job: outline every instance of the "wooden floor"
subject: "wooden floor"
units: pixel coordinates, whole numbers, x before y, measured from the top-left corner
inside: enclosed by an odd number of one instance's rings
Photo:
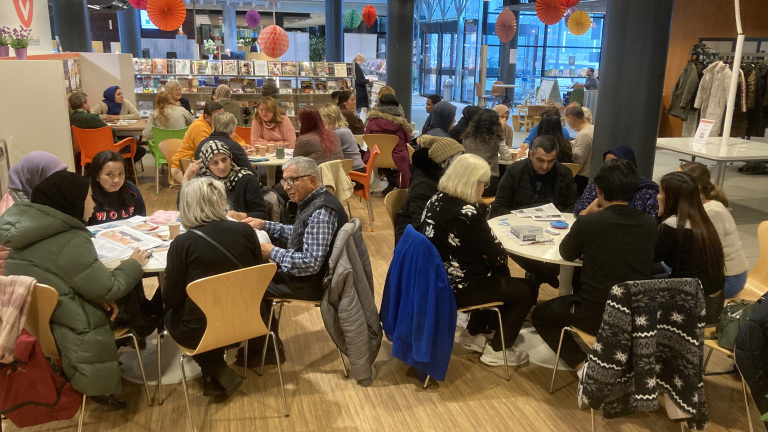
[[[203,396],[200,379],[190,384],[190,395],[194,424],[198,431],[379,431],[395,432],[416,431],[590,431],[590,415],[576,406],[576,375],[572,372],[559,372],[554,395],[548,393],[551,370],[530,364],[510,369],[511,382],[503,380],[503,368],[490,368],[479,362],[479,356],[455,345],[446,380],[425,390],[408,372],[409,368],[391,355],[391,345],[385,338],[375,365],[375,381],[368,389],[343,376],[336,351],[323,325],[319,310],[294,304],[286,307],[280,329],[288,357],[283,369],[291,417],[284,418],[277,371],[273,365],[261,377],[251,371],[244,385],[226,403],[214,404]],[[148,408],[142,386],[124,380],[122,397],[128,402],[128,408],[118,412],[108,412],[93,402],[87,405],[84,431],[180,431],[188,429],[183,393],[180,385],[165,386],[165,403]],[[740,382],[733,375],[704,377],[711,421],[708,431],[748,431]],[[373,201],[376,232],[369,232],[365,205],[351,198],[352,216],[363,219],[364,235],[372,261],[376,293],[379,300],[393,251],[393,230],[379,193]],[[679,425],[670,421],[662,409],[654,413],[642,413],[620,419],[605,421],[597,413],[596,431],[680,431]],[[176,190],[167,188],[167,180],[161,181],[161,195],[155,195],[153,167],[146,163],[147,171],[139,174],[140,187],[150,213],[157,209],[175,209]],[[76,430],[77,422],[76,418],[24,430],[35,431]],[[715,352],[709,370],[731,369],[731,360]],[[557,295],[554,289],[542,287],[539,302]],[[750,404],[755,430],[762,430],[757,409]],[[17,430],[7,422],[3,423],[7,430]],[[511,263],[513,273],[521,270]]]

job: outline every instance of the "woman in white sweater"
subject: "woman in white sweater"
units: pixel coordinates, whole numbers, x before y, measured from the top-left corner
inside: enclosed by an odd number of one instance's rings
[[[175,104],[171,95],[165,91],[161,91],[156,95],[155,108],[150,114],[147,120],[145,129],[143,132],[143,137],[148,140],[153,138],[152,130],[153,126],[158,128],[172,130],[182,129],[190,125],[195,119],[191,113],[184,108]]]
[[[749,265],[743,250],[735,222],[727,207],[729,203],[723,191],[717,186],[711,183],[711,175],[706,166],[698,162],[686,162],[681,166],[681,170],[690,174],[695,178],[698,184],[704,209],[715,227],[723,247],[725,262],[725,298],[733,298],[744,288],[747,278]]]
[[[129,101],[124,99],[123,90],[117,86],[111,86],[104,91],[103,95],[104,99],[91,109],[91,113],[99,115],[101,119],[106,121],[127,120],[138,120],[142,117],[134,105]]]

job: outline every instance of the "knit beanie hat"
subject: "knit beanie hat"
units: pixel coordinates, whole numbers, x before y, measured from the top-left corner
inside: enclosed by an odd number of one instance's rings
[[[458,153],[464,152],[465,148],[455,140],[447,137],[443,137],[424,135],[419,140],[419,145],[429,149],[428,153],[430,158],[437,163],[441,163]]]

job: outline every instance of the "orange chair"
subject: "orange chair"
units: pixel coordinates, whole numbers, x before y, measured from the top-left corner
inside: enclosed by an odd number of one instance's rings
[[[251,128],[249,127],[236,126],[236,132],[235,130],[236,135],[243,139],[245,143],[250,144],[251,142]]]
[[[365,174],[353,171],[349,173],[351,179],[360,183],[363,185],[363,190],[354,190],[354,194],[364,198],[367,202],[369,218],[370,230],[372,232],[374,231],[373,222],[375,220],[372,205],[370,199],[370,187],[371,179],[377,157],[380,153],[378,146],[374,145],[371,151],[369,159],[366,166],[366,170]]]
[[[136,140],[132,137],[126,138],[114,144],[112,129],[108,126],[95,129],[82,129],[71,125],[73,136],[76,140],[81,152],[80,164],[84,171],[85,165],[91,162],[96,155],[102,151],[110,150],[119,152],[125,146],[130,145],[130,153],[123,154],[123,158],[130,160],[135,173],[135,167],[133,159],[136,153],[137,147]]]

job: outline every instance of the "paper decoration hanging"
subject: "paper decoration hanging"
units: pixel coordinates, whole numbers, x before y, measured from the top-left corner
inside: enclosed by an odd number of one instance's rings
[[[537,0],[535,6],[536,12],[539,19],[546,25],[553,25],[559,22],[563,18],[566,8],[560,4],[559,0]]]
[[[148,0],[146,6],[147,14],[151,22],[161,30],[170,31],[174,31],[181,27],[186,17],[186,9],[183,0]]]
[[[285,30],[277,25],[271,25],[264,28],[260,33],[258,37],[258,44],[262,52],[268,56],[274,58],[278,58],[287,52],[289,45],[289,39]]]
[[[363,21],[366,23],[367,27],[370,27],[375,21],[377,17],[377,11],[372,5],[368,5],[364,7],[362,14]]]
[[[360,13],[355,9],[349,9],[343,16],[343,22],[347,28],[353,29],[358,27],[362,21],[362,17]]]
[[[580,2],[580,0],[559,0],[559,2],[562,6],[566,8],[570,8],[574,6]]]
[[[567,9],[565,15],[564,14],[564,19],[567,25],[567,23],[569,18],[573,13],[577,11],[578,10],[574,7],[572,7]]]
[[[566,23],[571,33],[578,36],[586,33],[590,28],[592,23],[591,19],[588,14],[584,11],[576,11],[571,15]]]
[[[250,9],[246,14],[246,24],[251,28],[256,28],[260,25],[261,21],[261,17],[259,12],[254,9]]]
[[[148,0],[128,0],[131,5],[135,8],[141,10],[146,9],[146,5]]]
[[[496,34],[501,42],[506,43],[513,39],[516,31],[517,22],[514,13],[508,9],[504,9],[499,15],[496,22],[495,27]]]

